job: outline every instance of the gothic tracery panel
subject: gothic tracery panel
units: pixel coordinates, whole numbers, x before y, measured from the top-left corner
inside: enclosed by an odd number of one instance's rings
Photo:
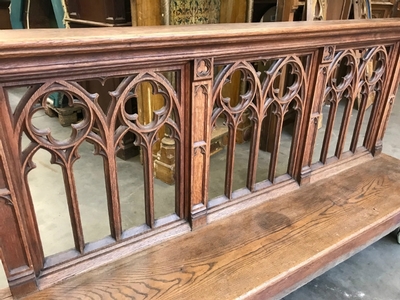
[[[324,164],[332,157],[340,159],[343,153],[350,151],[354,154],[359,146],[366,146],[367,140],[372,129],[368,124],[371,123],[376,111],[381,94],[382,84],[387,67],[387,51],[386,47],[380,46],[376,47],[352,50],[340,50],[336,51],[333,59],[326,71],[326,79],[324,92],[321,107],[322,128],[318,130],[314,152],[314,163],[317,159]]]
[[[294,175],[296,163],[296,155],[299,139],[299,130],[302,119],[307,85],[307,74],[305,70],[307,63],[307,56],[301,57],[290,56],[276,59],[267,59],[260,61],[240,61],[229,64],[216,66],[216,76],[213,91],[213,99],[214,107],[211,121],[212,129],[211,136],[221,132],[226,132],[219,147],[212,145],[218,141],[211,139],[211,149],[219,149],[215,153],[211,152],[210,189],[210,198],[223,194],[222,198],[231,199],[275,182],[276,178],[287,173],[289,177]],[[285,141],[285,147],[280,148],[282,144],[282,133],[289,136]],[[286,134],[282,129],[290,123],[291,132]],[[216,170],[225,169],[223,176]],[[284,161],[278,165],[282,170],[277,171],[278,161]]]
[[[23,180],[25,186],[36,210],[40,233],[46,230],[54,217],[42,212],[47,203],[42,203],[46,198],[43,193],[51,194],[56,187],[54,200],[60,201],[60,214],[65,215],[68,221],[52,228],[59,234],[42,234],[42,244],[46,247],[45,256],[65,251],[64,258],[75,257],[76,253],[84,254],[96,249],[97,240],[110,236],[115,242],[169,222],[183,218],[183,196],[180,177],[183,173],[180,161],[173,161],[167,168],[173,167],[172,176],[178,180],[175,185],[170,186],[155,178],[158,163],[163,163],[162,157],[180,157],[183,147],[181,131],[183,118],[180,97],[176,90],[177,72],[173,72],[174,79],[172,84],[163,74],[148,71],[125,77],[115,90],[108,90],[109,97],[95,93],[91,94],[77,82],[62,80],[50,81],[32,86],[23,93],[13,115],[15,125],[14,134],[19,137]],[[135,190],[123,198],[118,188],[122,187],[118,178],[124,176],[130,169],[135,170],[124,180],[125,188],[129,181],[135,186],[137,180],[141,180],[143,197]],[[142,93],[138,91],[143,83],[151,87],[151,93],[158,95],[162,101],[157,104],[150,98],[146,99],[151,107],[145,112],[149,117],[143,117]],[[133,143],[139,150],[136,157],[123,161],[116,156],[125,143]],[[47,178],[30,171],[36,168],[50,171],[47,183],[36,178]],[[72,232],[73,250],[60,231],[69,228]],[[43,238],[51,239],[58,235],[60,248],[51,248],[51,240],[43,242]],[[140,222],[135,213],[142,210],[145,218]],[[165,154],[162,143],[169,143],[169,156]],[[128,134],[132,134],[134,138],[124,139]],[[61,260],[50,259],[58,264]],[[86,162],[81,165],[82,158]],[[93,159],[93,154],[99,158]]]

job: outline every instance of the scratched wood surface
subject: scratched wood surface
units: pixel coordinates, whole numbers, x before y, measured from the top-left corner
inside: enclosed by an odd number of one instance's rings
[[[4,288],[6,289],[1,289],[0,292],[0,299],[5,300],[11,300],[12,298],[11,292],[9,288]]]
[[[400,160],[383,155],[345,172],[306,186],[289,194],[270,201],[258,207],[216,222],[204,228],[154,247],[109,265],[76,277],[29,296],[25,299],[153,299],[232,299],[237,297],[263,299],[283,296],[282,291],[290,291],[343,260],[390,231],[400,222]]]

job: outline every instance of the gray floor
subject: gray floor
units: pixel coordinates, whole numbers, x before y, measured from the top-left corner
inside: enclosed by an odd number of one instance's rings
[[[400,247],[395,241],[394,237],[385,237],[359,254],[331,270],[285,298],[290,299],[400,299],[400,280],[396,274],[400,266]],[[31,171],[28,178],[37,216],[45,254],[49,255],[72,248],[73,242],[69,221],[66,199],[60,167],[50,163],[50,154],[41,149],[34,157],[37,168]],[[80,158],[74,165],[78,196],[82,217],[83,228],[86,242],[95,241],[109,235],[107,209],[101,157],[92,154],[93,146],[86,142],[79,147]],[[127,229],[144,223],[144,203],[143,188],[142,167],[138,157],[126,161],[118,159],[118,181],[120,193],[123,228]],[[155,179],[155,209],[156,219],[173,213],[175,187]],[[211,157],[210,198],[223,194],[226,158],[226,149]],[[384,152],[400,158],[400,141],[397,131],[400,125],[400,104],[397,102],[385,137]],[[234,190],[245,187],[247,164],[249,157],[249,142],[237,146],[234,174]],[[54,137],[61,140],[69,136],[70,128],[61,127],[56,118],[50,118],[41,111],[34,115],[33,124],[39,128],[51,128]],[[288,125],[282,138],[282,146],[280,150],[277,172],[279,176],[286,172],[291,140],[291,129]],[[266,180],[270,156],[267,152],[260,152],[258,167],[257,181]],[[14,108],[24,89],[10,91],[10,101]],[[319,133],[313,161],[318,161],[323,132],[323,128]],[[0,271],[0,289],[6,286],[5,275]],[[338,139],[336,133],[340,125],[340,121],[336,121],[332,140]],[[350,129],[354,123],[357,111],[353,110]],[[333,141],[329,153],[331,157],[335,148]],[[324,107],[325,117],[330,107]],[[26,136],[23,140],[24,146],[28,142]],[[342,112],[343,107],[339,107],[339,116]],[[350,145],[347,140],[346,149]]]

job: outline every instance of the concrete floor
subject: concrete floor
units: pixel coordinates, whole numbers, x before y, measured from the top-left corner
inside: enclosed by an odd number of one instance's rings
[[[338,299],[389,300],[395,300],[400,299],[400,246],[396,240],[396,236],[392,233],[373,244],[344,262],[333,268],[287,296],[283,300],[331,300]],[[400,159],[400,93],[398,93],[384,139],[383,148],[383,152],[399,159]]]
[[[396,275],[400,265],[400,249],[393,236],[388,236],[293,293],[285,298],[290,300],[299,299],[400,299],[400,279]],[[34,158],[37,168],[31,171],[28,178],[34,203],[46,256],[72,248],[73,242],[69,221],[68,212],[60,167],[50,163],[50,154],[41,149]],[[74,169],[80,208],[82,212],[82,222],[86,242],[95,241],[109,235],[107,208],[103,176],[102,158],[92,154],[93,146],[86,142],[79,147],[80,158],[74,165]],[[118,181],[120,193],[123,228],[126,229],[144,224],[143,170],[138,157],[125,161],[118,159]],[[155,209],[156,219],[173,213],[175,188],[155,179]],[[224,171],[226,160],[226,149],[211,157],[210,198],[223,194],[224,180]],[[400,125],[400,103],[395,106],[385,139],[384,152],[400,159],[400,141],[397,131]],[[249,149],[249,143],[237,145],[236,162],[234,172],[234,190],[245,187]],[[34,115],[33,124],[39,128],[51,128],[54,137],[61,140],[69,136],[70,128],[61,127],[56,118],[50,118],[41,111]],[[278,176],[286,172],[291,140],[291,125],[284,127],[277,171]],[[270,156],[268,152],[260,152],[258,167],[257,181],[266,180]],[[324,129],[319,130],[313,161],[318,161]],[[16,104],[24,90],[18,89],[9,92],[12,109]],[[340,121],[337,120],[328,157],[332,157]],[[0,271],[0,289],[6,286],[5,274]],[[356,111],[354,109],[350,127],[354,124]],[[330,107],[324,107],[325,117]],[[23,146],[28,143],[26,136],[23,140]],[[343,107],[340,107],[338,115],[342,113]],[[349,146],[348,140],[345,147]]]

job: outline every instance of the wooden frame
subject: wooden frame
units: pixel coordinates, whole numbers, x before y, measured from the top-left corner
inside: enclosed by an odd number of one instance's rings
[[[399,73],[399,43],[398,20],[357,20],[308,23],[242,24],[139,28],[115,28],[60,30],[3,31],[0,40],[0,207],[3,218],[0,225],[8,231],[1,235],[2,258],[12,292],[16,295],[21,295],[105,263],[176,235],[197,229],[215,220],[270,199],[272,191],[281,194],[369,159],[381,152],[384,132],[397,89]],[[26,175],[33,167],[31,159],[39,147],[48,150],[62,169],[76,248],[50,258],[44,256]],[[76,148],[85,138],[98,145],[97,152],[104,157],[104,163],[111,237],[97,242],[86,244],[82,233],[72,166]],[[144,152],[144,177],[146,185],[146,226],[125,233],[122,229],[116,176],[115,157],[119,141],[128,130],[135,133]],[[156,129],[165,124],[171,127],[177,147],[179,185],[177,183],[175,214],[160,221],[154,219],[154,205],[151,145]],[[72,95],[70,104],[80,105],[86,113],[84,121],[75,126],[76,133],[70,140],[60,142],[49,139],[49,132],[38,131],[31,123],[32,114],[46,105],[41,99],[54,90]],[[229,128],[228,150],[224,194],[214,199],[208,197],[211,132],[214,120],[222,113],[226,115]],[[138,83],[147,80],[165,97],[165,106],[153,123],[146,127],[137,122],[137,117],[124,113],[123,105]],[[236,129],[242,113],[249,109],[253,126],[246,187],[237,191],[232,188]],[[260,182],[255,181],[261,124],[270,105],[277,117],[276,134],[268,177]],[[333,156],[329,156],[330,131],[335,120],[337,104],[344,96],[353,104],[360,91],[364,98],[353,132],[351,149],[343,149],[343,142],[348,128],[349,112],[345,113]],[[283,118],[293,100],[297,116],[287,173],[281,177],[275,174]],[[117,90],[111,91],[110,108],[104,113],[98,106],[95,95],[89,93],[75,82],[95,78],[102,79],[117,76],[125,78]],[[244,74],[250,88],[234,110],[220,95],[227,78],[237,70]],[[331,110],[319,162],[313,164],[312,157],[322,103],[327,96],[331,102]],[[372,91],[378,92],[361,147],[357,141],[366,101]],[[288,66],[296,77],[287,93],[278,93],[273,84],[281,69]],[[13,113],[4,88],[31,85]],[[160,73],[173,70],[180,73],[176,91]],[[272,62],[265,77],[260,79],[253,65],[255,61]],[[351,66],[341,82],[332,80],[340,61]],[[366,77],[365,66],[371,58],[381,61],[373,78]],[[23,150],[20,141],[23,132],[32,142]],[[363,60],[356,59],[355,52],[364,49]],[[214,79],[213,72],[216,65],[224,66]],[[92,131],[95,122],[99,127],[99,134]],[[119,126],[115,121],[118,117],[121,121]]]

